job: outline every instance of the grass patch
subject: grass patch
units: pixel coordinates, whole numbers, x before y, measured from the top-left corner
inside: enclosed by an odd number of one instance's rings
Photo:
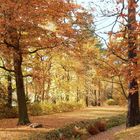
[[[108,129],[113,127],[118,126],[126,122],[126,115],[117,115],[119,116],[115,116],[108,119],[106,119],[108,125],[107,126]]]
[[[94,123],[98,120],[98,121],[101,120],[105,120],[107,123],[107,127],[108,129],[113,127],[116,126],[120,125],[124,123],[125,123],[125,115],[123,114],[124,115],[119,115],[107,118],[99,118],[99,119],[87,120],[73,123],[69,125],[63,127],[59,129],[54,130],[47,133],[46,138],[48,140],[56,140],[60,139],[61,135],[62,136],[67,139],[75,138],[74,137],[73,130],[75,126],[81,129],[87,129],[90,125],[94,125]],[[79,136],[79,140],[80,138],[82,136]]]

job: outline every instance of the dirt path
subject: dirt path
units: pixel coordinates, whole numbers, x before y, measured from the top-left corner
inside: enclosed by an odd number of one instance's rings
[[[119,114],[125,112],[125,109],[117,106],[113,107],[96,107],[86,108],[78,111],[63,113],[59,113],[51,115],[39,116],[30,117],[31,122],[35,122],[43,124],[43,127],[48,129],[52,129],[61,127],[67,124],[77,121],[79,121],[87,119],[95,119],[101,117],[108,117]],[[3,119],[1,120],[0,121],[0,128],[4,129],[7,128],[24,128],[26,127],[22,127],[16,126],[17,122],[17,119]]]
[[[114,135],[115,133],[125,129],[125,125],[123,125],[114,127],[113,128],[101,133],[94,136],[88,139],[89,140],[115,140],[114,137]]]

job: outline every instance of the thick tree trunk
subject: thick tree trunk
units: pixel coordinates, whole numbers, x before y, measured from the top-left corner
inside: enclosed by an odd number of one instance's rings
[[[18,124],[21,125],[25,125],[29,123],[30,123],[28,116],[26,103],[25,92],[23,80],[22,70],[21,65],[22,67],[22,52],[20,48],[20,44],[19,43],[21,35],[18,33],[17,29],[12,26],[9,25],[11,24],[7,24],[6,28],[6,32],[4,42],[7,46],[7,48],[9,48],[13,50],[13,59],[14,69],[16,84],[16,89],[18,105],[18,111],[19,117]],[[7,15],[8,17],[9,22],[11,23],[11,14]]]
[[[12,78],[10,74],[9,73],[7,78],[8,82],[8,97],[7,106],[8,108],[12,108]]]
[[[128,107],[127,122],[127,127],[129,127],[137,125],[140,123],[140,119],[139,108],[139,101],[138,90],[136,91],[132,94],[133,93],[129,93],[128,100]],[[130,87],[128,88],[132,89],[133,87],[137,87],[138,85],[136,80],[134,78],[133,81],[130,82]]]
[[[23,78],[21,64],[22,66],[22,55],[18,49],[18,51],[16,50],[14,54],[14,68],[15,72],[16,84],[17,97],[18,103],[19,116],[18,125],[25,125],[29,123],[30,123],[27,112],[26,100],[25,96],[25,92]]]
[[[134,74],[132,67],[137,67],[137,62],[135,58],[137,58],[137,54],[136,49],[137,51],[137,47],[136,38],[137,40],[136,33],[136,9],[135,0],[129,0],[128,3],[128,51],[129,67],[129,73],[131,81],[130,79],[129,82],[129,88],[128,105],[127,122],[126,126],[129,127],[137,125],[140,123],[139,103],[138,89],[137,76],[135,75]]]

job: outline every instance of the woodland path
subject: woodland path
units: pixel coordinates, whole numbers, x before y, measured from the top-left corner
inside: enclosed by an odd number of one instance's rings
[[[40,116],[30,116],[30,119],[32,123],[39,123],[43,124],[43,127],[48,130],[61,127],[68,124],[72,123],[76,121],[78,121],[90,119],[95,119],[101,117],[108,117],[117,115],[125,112],[125,109],[123,107],[113,106],[110,106],[106,107],[91,107],[76,111],[72,112],[59,113],[50,115]],[[14,128],[17,129],[31,129],[28,127],[22,126],[17,126],[17,119],[4,119],[0,120],[0,129]]]

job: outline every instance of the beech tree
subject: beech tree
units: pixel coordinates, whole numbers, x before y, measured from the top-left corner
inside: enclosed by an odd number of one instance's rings
[[[86,18],[90,16],[81,8],[77,5],[73,4],[71,1],[63,0],[36,0],[38,1],[30,0],[0,0],[1,4],[0,9],[0,39],[1,53],[3,53],[4,65],[0,67],[10,72],[13,72],[15,76],[17,97],[18,102],[19,118],[18,125],[24,125],[30,123],[28,116],[25,95],[25,91],[23,75],[23,63],[25,59],[30,55],[42,50],[47,53],[49,49],[50,50],[54,50],[56,48],[66,47],[67,48],[74,48],[79,43],[81,38],[85,39],[85,35],[84,35],[82,30],[85,30],[85,26],[86,26],[92,22],[92,18]],[[12,67],[9,67],[4,64],[6,59],[10,60]]]
[[[115,21],[109,25],[112,25],[111,30],[108,34],[111,36],[110,40],[117,39],[118,39],[119,44],[117,44],[112,49],[112,45],[111,43],[107,44],[107,42],[102,38],[105,42],[107,46],[110,53],[118,58],[118,63],[120,60],[121,64],[120,66],[119,75],[120,75],[124,76],[126,81],[127,81],[128,85],[127,90],[128,88],[128,106],[127,121],[126,126],[129,127],[137,125],[140,123],[139,99],[139,92],[138,94],[139,88],[138,82],[139,80],[139,63],[138,65],[139,58],[139,54],[138,56],[139,50],[138,39],[139,25],[136,19],[136,16],[139,16],[139,10],[137,13],[137,9],[139,8],[138,0],[120,0],[113,1],[113,2],[109,0],[105,1],[101,1],[105,3],[107,3],[106,2],[114,7],[114,10],[106,8],[105,9],[101,11],[104,17],[114,17],[115,15]],[[121,28],[117,31],[116,32],[114,28],[116,24],[119,24]],[[117,36],[114,39],[113,36]]]
[[[138,64],[137,66],[138,61],[138,57],[137,52],[139,48],[137,41],[138,37],[138,28],[136,18],[137,12],[136,14],[136,9],[138,2],[139,1],[133,0],[128,0],[128,9],[127,14],[123,13],[123,9],[125,6],[125,1],[121,1],[118,3],[122,3],[123,6],[122,11],[119,16],[123,18],[127,17],[126,24],[125,22],[123,23],[127,26],[123,27],[125,28],[124,33],[125,31],[125,37],[124,34],[119,34],[119,37],[123,37],[122,43],[125,42],[124,51],[125,49],[125,45],[127,49],[127,54],[126,59],[123,59],[121,55],[118,53],[115,55],[119,54],[118,55],[122,61],[126,61],[126,66],[127,64],[126,70],[124,69],[123,68],[124,72],[127,72],[126,77],[127,75],[128,87],[128,106],[127,121],[126,126],[129,127],[137,125],[140,123],[140,119],[139,102],[139,95],[138,90],[139,92],[138,83]],[[123,51],[125,55],[126,52]]]
[[[136,11],[137,1],[135,0],[129,0],[128,3],[128,60],[129,70],[128,74],[130,74],[129,87],[128,105],[128,110],[127,123],[127,127],[129,127],[137,125],[140,123],[140,118],[139,101],[139,96],[138,89],[139,91],[138,85],[138,81],[137,74],[136,74],[134,69],[136,68],[137,70],[137,55],[138,45],[136,41],[137,40],[137,36],[138,34],[136,30],[137,28],[136,15]]]
[[[69,24],[70,23],[64,23],[64,18],[68,17],[68,13],[75,8],[77,8],[78,7],[73,4],[69,3],[66,1],[57,0],[49,1],[42,0],[42,1],[37,0],[39,1],[30,0],[32,1],[24,0],[1,0],[0,13],[0,29],[1,33],[0,36],[1,50],[7,52],[7,54],[12,54],[12,56],[10,56],[13,61],[13,69],[10,71],[14,72],[16,81],[16,85],[18,104],[19,115],[19,119],[18,124],[22,125],[27,124],[30,122],[28,117],[25,96],[25,91],[23,79],[22,66],[23,59],[29,52],[32,53],[37,51],[43,48],[52,48],[60,46],[64,41],[64,36],[70,38],[72,35],[74,31]],[[55,25],[57,29],[57,33],[51,30],[50,28],[55,29]],[[49,26],[53,26],[54,27],[49,27]]]

